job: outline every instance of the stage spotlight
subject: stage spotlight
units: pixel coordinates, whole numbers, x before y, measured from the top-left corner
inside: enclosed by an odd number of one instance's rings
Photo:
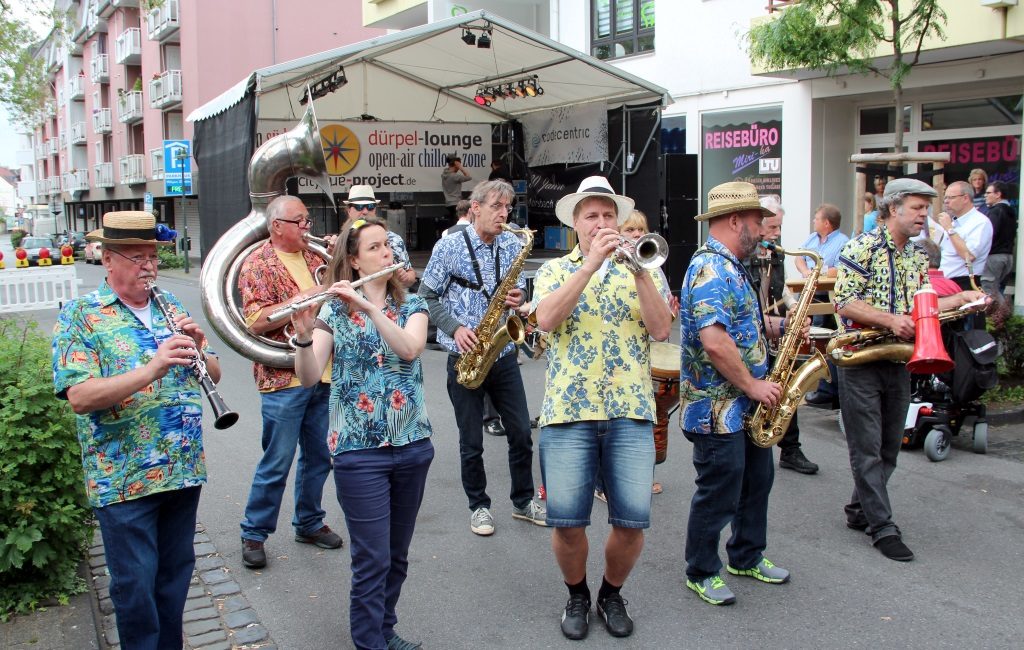
[[[478,93],[474,98],[475,103],[481,106],[490,106],[491,102],[482,94]]]
[[[483,31],[480,36],[477,42],[477,48],[487,49],[491,47],[491,42],[490,33],[487,31]]]
[[[523,81],[520,81],[516,86],[514,90],[516,96],[520,98],[525,97],[526,95],[525,85]]]
[[[464,43],[470,46],[475,45],[477,41],[476,37],[472,32],[468,30],[464,30],[464,33],[461,39]]]
[[[532,97],[537,96],[537,89],[534,81],[530,81],[525,84],[524,90],[527,96]]]
[[[493,89],[486,89],[481,93],[485,100],[492,103],[495,99],[495,94]]]

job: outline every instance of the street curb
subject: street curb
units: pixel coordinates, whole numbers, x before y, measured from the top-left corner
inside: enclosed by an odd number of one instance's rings
[[[986,411],[986,418],[989,424],[998,426],[1012,424],[1018,424],[1024,421],[1024,404],[996,409],[991,409]]]
[[[184,650],[229,650],[240,649],[277,650],[277,646],[260,620],[257,613],[242,593],[240,585],[233,579],[224,559],[217,551],[201,523],[197,522],[194,540],[196,563],[190,584],[183,617]],[[98,647],[105,650],[121,650],[116,626],[116,617],[109,595],[109,577],[100,532],[97,528],[87,555],[87,578],[90,583]]]

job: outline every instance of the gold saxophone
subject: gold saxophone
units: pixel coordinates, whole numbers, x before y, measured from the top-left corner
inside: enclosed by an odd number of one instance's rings
[[[510,341],[519,346],[525,339],[525,327],[521,319],[513,313],[509,315],[504,325],[500,325],[502,317],[507,310],[504,303],[508,294],[515,287],[526,260],[533,246],[533,230],[512,227],[506,223],[501,223],[502,229],[524,238],[524,244],[521,251],[514,261],[501,283],[497,286],[485,313],[475,331],[477,342],[474,347],[461,355],[456,363],[457,377],[458,383],[472,390],[480,386],[500,353]]]
[[[772,447],[783,438],[804,395],[816,385],[821,378],[831,382],[831,374],[822,353],[815,348],[810,358],[794,370],[802,340],[801,333],[822,267],[822,262],[818,253],[806,249],[786,250],[773,244],[764,243],[765,246],[783,255],[812,257],[816,266],[806,280],[797,303],[787,314],[787,326],[779,347],[774,365],[765,380],[782,385],[782,391],[779,403],[772,408],[758,402],[755,410],[746,420],[747,431],[755,445],[764,448]]]

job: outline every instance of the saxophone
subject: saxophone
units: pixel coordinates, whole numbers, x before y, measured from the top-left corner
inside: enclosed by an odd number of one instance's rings
[[[812,257],[816,264],[810,276],[806,280],[797,303],[787,314],[788,323],[779,347],[775,362],[765,381],[781,384],[782,393],[778,404],[772,408],[758,402],[755,410],[747,419],[745,424],[753,443],[762,448],[772,447],[782,439],[804,395],[815,386],[821,378],[831,382],[831,374],[824,357],[819,350],[815,349],[808,360],[794,369],[801,343],[801,333],[822,267],[821,258],[816,252],[804,249],[786,250],[773,244],[761,244],[783,255]]]
[[[504,324],[499,327],[502,316],[507,310],[504,303],[509,292],[515,287],[524,264],[533,246],[533,230],[512,227],[506,223],[501,223],[502,229],[523,237],[524,243],[521,251],[514,261],[505,277],[497,287],[484,315],[475,331],[477,342],[474,347],[461,355],[456,363],[457,377],[458,383],[470,389],[479,388],[500,353],[510,341],[519,346],[525,339],[525,327],[521,319],[515,314],[510,314]]]

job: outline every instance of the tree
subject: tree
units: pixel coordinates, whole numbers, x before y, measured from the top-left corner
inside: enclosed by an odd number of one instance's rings
[[[0,86],[5,92],[0,93],[0,100],[7,108],[13,123],[29,128],[37,122],[54,92],[46,76],[44,40],[40,38],[36,26],[52,27],[49,38],[67,40],[70,26],[74,19],[70,10],[62,11],[54,7],[48,7],[40,0],[0,0]]]
[[[777,19],[765,21],[748,32],[751,62],[774,69],[805,68],[824,70],[829,77],[849,73],[874,73],[889,80],[893,91],[895,111],[895,152],[902,149],[904,130],[903,85],[912,68],[919,63],[923,43],[928,36],[944,39],[945,13],[940,6],[940,0],[803,0],[782,11]],[[878,52],[880,43],[888,44],[893,59],[887,67],[880,62],[889,52]]]

